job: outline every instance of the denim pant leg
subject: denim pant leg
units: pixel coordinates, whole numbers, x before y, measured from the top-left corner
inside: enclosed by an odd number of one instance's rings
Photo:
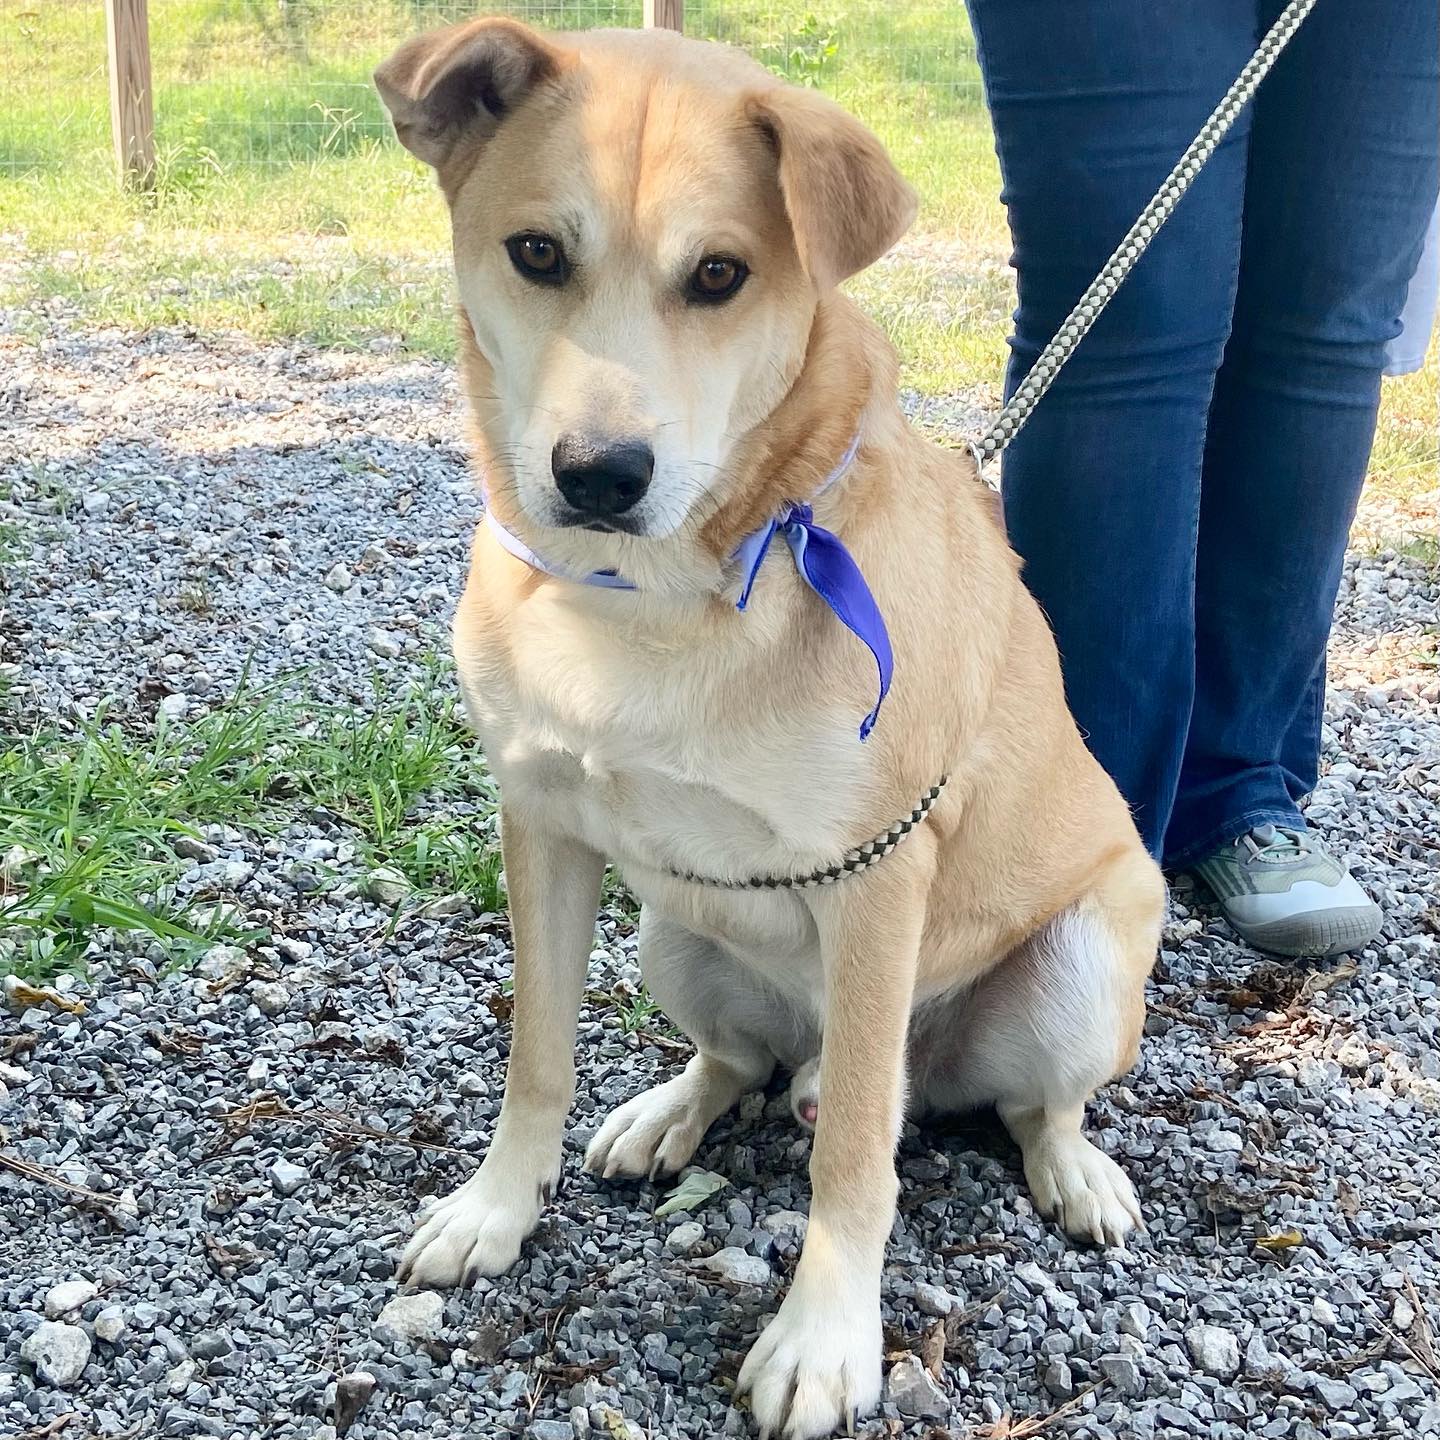
[[[1259,92],[1251,134],[1239,286],[1234,326],[1214,396],[1205,461],[1196,584],[1196,690],[1181,785],[1164,850],[1169,864],[1182,866],[1261,819],[1300,823],[1294,800],[1313,788],[1317,775],[1325,649],[1348,536],[1369,458],[1387,344],[1393,337],[1436,201],[1440,14],[1434,0],[1371,0],[1365,5],[1320,3]]]
[[[1213,158],[1006,455],[1002,484],[1007,528],[1025,564],[1024,578],[1050,619],[1058,641],[1069,703],[1092,750],[1130,801],[1147,845],[1158,855],[1177,783],[1192,699],[1194,561],[1206,419],[1229,327],[1237,275],[1246,157],[1246,115]],[[1139,0],[970,0],[1012,232],[1020,298],[1006,390],[1013,389],[1252,52],[1256,32],[1256,0],[1215,0],[1170,7]]]

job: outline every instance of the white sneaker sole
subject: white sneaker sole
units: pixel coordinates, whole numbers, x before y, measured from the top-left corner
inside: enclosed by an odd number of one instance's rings
[[[1368,903],[1364,905],[1311,911],[1263,923],[1242,923],[1227,914],[1226,918],[1243,939],[1255,949],[1290,957],[1330,957],[1362,948],[1379,936],[1383,917],[1378,906]]]

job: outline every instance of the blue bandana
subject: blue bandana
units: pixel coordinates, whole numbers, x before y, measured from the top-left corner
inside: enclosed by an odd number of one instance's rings
[[[840,621],[870,650],[878,670],[878,699],[861,724],[859,734],[862,741],[869,737],[892,681],[894,661],[886,624],[861,570],[838,536],[814,522],[812,505],[787,503],[779,516],[741,541],[733,557],[743,576],[737,609],[745,612],[759,571],[777,532],[783,534],[799,575]],[[637,587],[610,569],[577,575],[553,566],[503,526],[487,507],[485,522],[502,547],[531,568],[552,576],[593,587],[634,591]],[[818,499],[848,471],[859,449],[860,437],[857,433],[839,463],[815,493]]]

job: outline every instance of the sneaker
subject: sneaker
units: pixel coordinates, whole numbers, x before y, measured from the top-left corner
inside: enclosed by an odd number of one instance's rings
[[[1193,867],[1213,892],[1231,926],[1254,948],[1288,956],[1331,956],[1357,949],[1377,938],[1383,914],[1338,859],[1328,853],[1310,832],[1266,824],[1248,831]]]

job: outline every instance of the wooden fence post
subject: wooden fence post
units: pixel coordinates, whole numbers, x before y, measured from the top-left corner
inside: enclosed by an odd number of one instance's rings
[[[684,0],[644,0],[644,28],[664,28],[683,33]]]
[[[152,183],[155,162],[152,81],[148,27],[147,0],[106,0],[112,140],[120,182],[147,187]]]

